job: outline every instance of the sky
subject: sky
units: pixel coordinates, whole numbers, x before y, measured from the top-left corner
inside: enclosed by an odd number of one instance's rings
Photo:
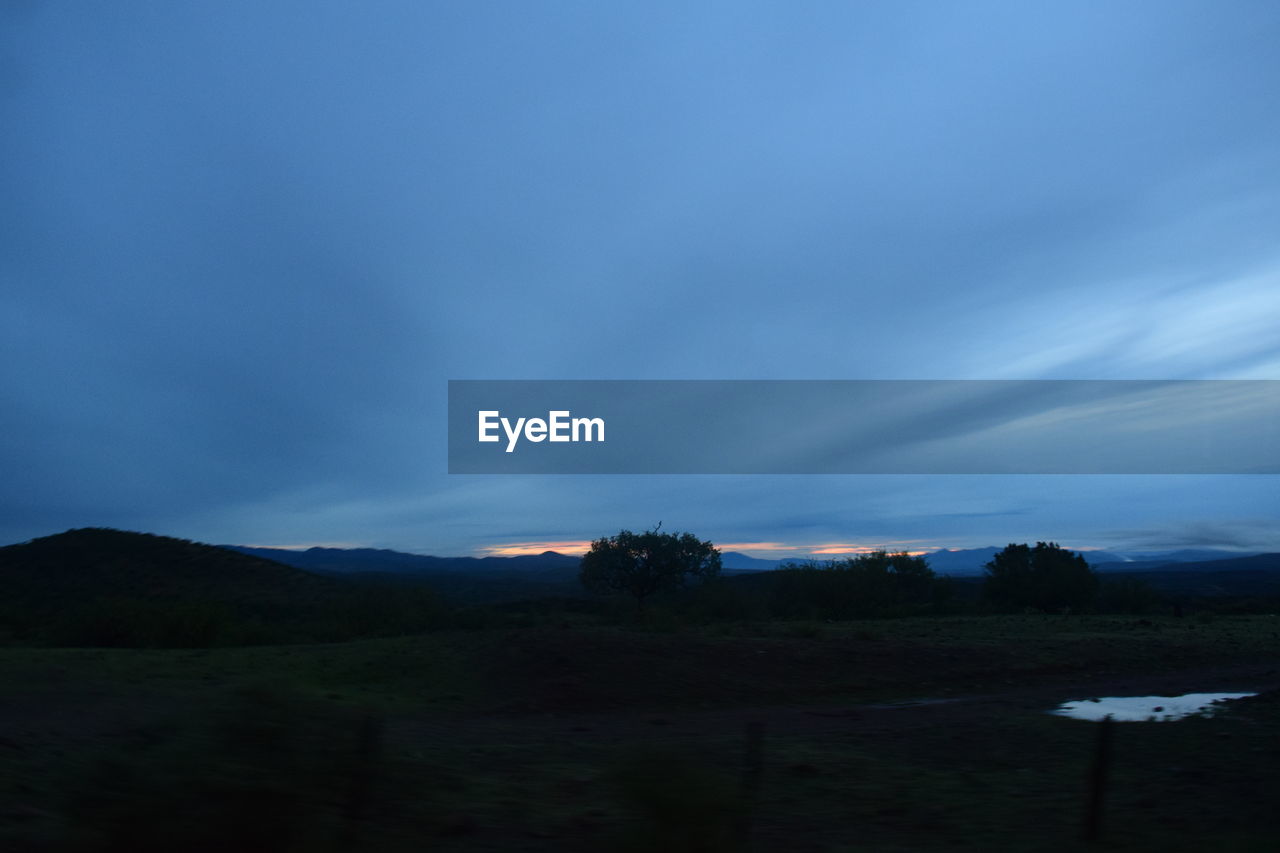
[[[1280,549],[1280,483],[1274,475],[850,475],[764,476],[448,475],[445,452],[448,379],[1280,379],[1280,5],[1273,2],[560,2],[30,2],[0,5],[0,543],[86,526],[122,527],[218,543],[369,546],[448,555],[570,549],[624,528],[682,530],[763,557],[882,547],[920,550],[1054,539],[1068,547]]]

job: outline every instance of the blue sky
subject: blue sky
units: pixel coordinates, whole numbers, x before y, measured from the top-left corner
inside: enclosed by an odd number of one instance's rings
[[[967,546],[1052,538],[1074,546],[1280,548],[1275,476],[1041,477],[515,477],[446,475],[445,410],[447,379],[1089,379],[1280,378],[1280,51],[1280,6],[1270,2],[684,3],[27,3],[0,9],[0,501],[0,540],[16,541],[82,525],[111,525],[217,542],[372,545],[450,554],[522,543],[573,542],[658,522],[727,544]]]

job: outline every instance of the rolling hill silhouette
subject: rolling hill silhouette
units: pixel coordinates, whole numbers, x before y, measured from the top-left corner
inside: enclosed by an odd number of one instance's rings
[[[270,560],[178,538],[104,528],[82,528],[0,548],[0,579],[8,593],[37,604],[46,599],[60,607],[101,596],[127,595],[159,600],[196,598],[232,602],[286,603],[333,588],[333,581]]]
[[[83,528],[0,548],[0,581],[6,594],[0,605],[0,633],[20,641],[68,645],[181,646],[332,640],[399,633],[430,628],[439,611],[439,601],[424,587],[409,587],[354,581],[308,572],[259,557],[177,538],[103,528]]]

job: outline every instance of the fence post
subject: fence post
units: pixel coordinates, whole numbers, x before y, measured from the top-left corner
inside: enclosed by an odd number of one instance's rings
[[[1102,817],[1108,773],[1111,761],[1112,717],[1109,713],[1098,723],[1094,754],[1089,774],[1089,788],[1087,798],[1084,832],[1085,841],[1095,841],[1101,838],[1102,831]]]
[[[356,747],[349,770],[345,812],[345,820],[341,834],[344,848],[352,849],[356,846],[360,831],[360,823],[367,818],[382,747],[382,720],[374,712],[365,712],[360,719]]]
[[[738,820],[739,849],[744,851],[749,850],[752,818],[759,789],[762,766],[763,723],[759,721],[749,721],[746,726],[744,745],[744,757],[741,784],[740,801],[741,812]]]

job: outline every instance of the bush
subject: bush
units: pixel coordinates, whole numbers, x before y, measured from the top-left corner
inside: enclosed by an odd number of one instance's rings
[[[1081,556],[1054,543],[1038,542],[1033,550],[1025,544],[1010,544],[985,565],[984,596],[997,607],[1008,610],[1032,609],[1044,612],[1083,611],[1095,603],[1099,587],[1098,577]]]
[[[903,615],[928,611],[948,596],[950,587],[935,575],[924,558],[902,553],[892,554],[878,551],[828,563],[787,564],[776,572],[769,600],[773,616],[790,619],[847,619],[857,617]]]

